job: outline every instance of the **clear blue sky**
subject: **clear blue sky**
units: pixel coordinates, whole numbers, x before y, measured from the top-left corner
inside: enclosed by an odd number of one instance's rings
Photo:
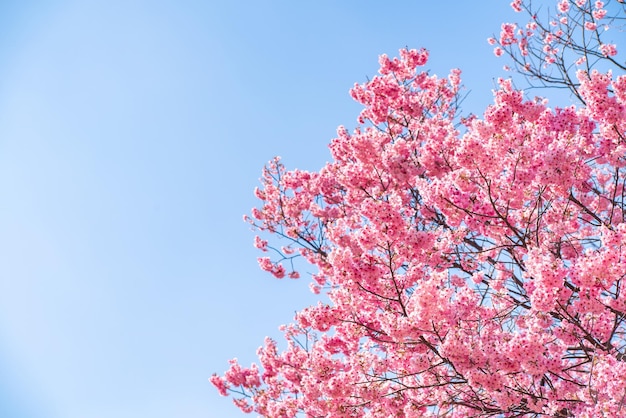
[[[16,418],[216,418],[241,416],[228,400],[219,396],[206,379],[214,372],[223,372],[232,356],[249,365],[265,335],[278,336],[277,326],[290,321],[295,311],[313,302],[306,279],[279,282],[257,268],[253,234],[241,218],[256,202],[252,193],[264,162],[279,154],[290,168],[319,169],[328,159],[327,145],[340,123],[352,128],[359,110],[347,93],[352,85],[376,74],[378,54],[395,55],[402,46],[431,49],[431,70],[444,76],[452,67],[460,67],[470,94],[463,107],[477,113],[491,100],[492,78],[502,75],[503,61],[494,58],[485,38],[499,31],[500,22],[513,19],[507,1],[259,1],[53,1],[5,0],[0,3],[0,416]]]

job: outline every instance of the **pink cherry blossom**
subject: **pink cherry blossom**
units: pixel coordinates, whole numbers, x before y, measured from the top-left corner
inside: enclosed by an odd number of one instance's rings
[[[267,240],[263,240],[258,236],[256,236],[254,242],[254,246],[264,252],[267,252],[268,241]]]
[[[615,44],[603,44],[600,46],[600,50],[602,54],[608,57],[609,56],[613,56],[617,55],[617,49]]]
[[[257,194],[261,204],[246,219],[266,240],[256,236],[253,244],[267,255],[258,259],[260,267],[277,278],[301,276],[293,267],[303,263],[311,273],[311,289],[321,301],[296,313],[293,323],[280,327],[286,339],[281,344],[268,338],[257,352],[258,363],[245,368],[234,358],[223,376],[214,375],[209,379],[221,395],[230,395],[240,410],[268,417],[452,417],[485,416],[626,417],[626,250],[626,75],[614,43],[578,44],[592,49],[572,49],[573,35],[593,13],[589,2],[559,1],[553,26],[533,17],[533,25],[502,24],[500,36],[493,39],[494,54],[512,59],[513,68],[533,74],[531,79],[568,87],[577,101],[566,107],[549,107],[547,99],[529,97],[510,79],[498,78],[492,104],[479,114],[463,116],[457,106],[462,93],[461,71],[455,68],[444,78],[427,72],[428,51],[403,48],[396,59],[381,55],[379,74],[349,92],[362,107],[355,130],[339,127],[329,146],[332,160],[318,171],[288,170],[278,157],[266,164]],[[557,77],[564,53],[581,68]],[[534,13],[530,2],[515,0],[512,8]],[[594,2],[595,11],[605,10],[603,2]]]
[[[588,21],[584,24],[586,30],[588,30],[593,31],[597,29],[597,27],[596,23]]]

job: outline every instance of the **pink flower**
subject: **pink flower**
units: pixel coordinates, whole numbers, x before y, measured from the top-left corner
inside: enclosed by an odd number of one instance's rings
[[[272,262],[269,257],[259,257],[257,260],[261,269],[270,273],[279,279],[285,277],[285,270],[283,266],[279,264]]]
[[[587,21],[584,25],[586,29],[592,31],[597,29],[597,25],[593,22]]]
[[[558,7],[559,12],[563,13],[567,13],[568,12],[570,7],[569,0],[563,0],[559,2],[557,7]]]
[[[262,269],[269,272],[272,271],[273,267],[273,263],[272,263],[270,258],[268,257],[259,257],[257,260],[261,269]]]
[[[228,386],[224,378],[221,377],[216,374],[213,374],[209,379],[209,380],[216,388],[221,396],[228,396]]]
[[[495,48],[494,49],[494,54],[496,57],[500,57],[502,56],[504,52],[502,48],[498,47],[497,47]]]
[[[615,44],[603,44],[600,46],[600,50],[603,55],[607,57],[617,55],[617,49]]]
[[[500,42],[501,45],[510,45],[518,42],[515,36],[515,32],[517,25],[513,23],[504,23],[501,25]]]
[[[268,242],[267,240],[262,240],[257,234],[254,239],[254,246],[264,252],[267,252],[267,248]]]
[[[600,9],[602,10],[594,10],[592,13],[594,19],[598,20],[602,19],[606,16],[607,12],[605,9]]]

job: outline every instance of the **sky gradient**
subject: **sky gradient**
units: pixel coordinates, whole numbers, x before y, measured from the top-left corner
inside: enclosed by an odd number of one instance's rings
[[[233,356],[249,365],[266,335],[278,337],[278,326],[291,320],[295,311],[317,300],[308,290],[308,279],[277,281],[257,267],[252,231],[241,219],[257,203],[252,193],[266,161],[280,154],[287,167],[317,170],[330,158],[327,147],[339,124],[354,128],[360,107],[348,96],[349,87],[376,74],[378,54],[396,55],[402,47],[430,49],[430,70],[444,77],[451,68],[460,68],[469,95],[462,107],[479,115],[490,101],[494,78],[502,76],[503,61],[495,58],[485,39],[499,30],[500,22],[515,19],[506,1],[463,2],[355,1],[280,2],[146,1],[6,1],[0,3],[0,410],[0,416],[18,418],[235,417],[243,415],[225,398],[221,398],[206,379],[214,372],[222,373]]]

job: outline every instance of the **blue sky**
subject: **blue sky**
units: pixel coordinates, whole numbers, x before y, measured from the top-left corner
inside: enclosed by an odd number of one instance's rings
[[[277,326],[290,321],[295,311],[315,301],[306,279],[279,282],[257,268],[253,234],[241,219],[256,203],[253,193],[265,161],[280,154],[289,167],[316,170],[328,160],[327,146],[339,123],[354,128],[359,108],[347,94],[352,85],[376,74],[378,54],[394,55],[403,47],[431,49],[431,71],[445,76],[450,68],[460,67],[470,94],[463,107],[479,114],[490,101],[494,77],[502,76],[503,61],[495,59],[485,39],[499,30],[500,22],[514,18],[507,1],[402,2],[346,1],[287,2],[139,1],[3,1],[0,5],[0,398],[0,416],[19,418],[234,417],[242,415],[206,381],[213,372],[223,372],[232,356],[249,365],[265,335],[278,336]]]

